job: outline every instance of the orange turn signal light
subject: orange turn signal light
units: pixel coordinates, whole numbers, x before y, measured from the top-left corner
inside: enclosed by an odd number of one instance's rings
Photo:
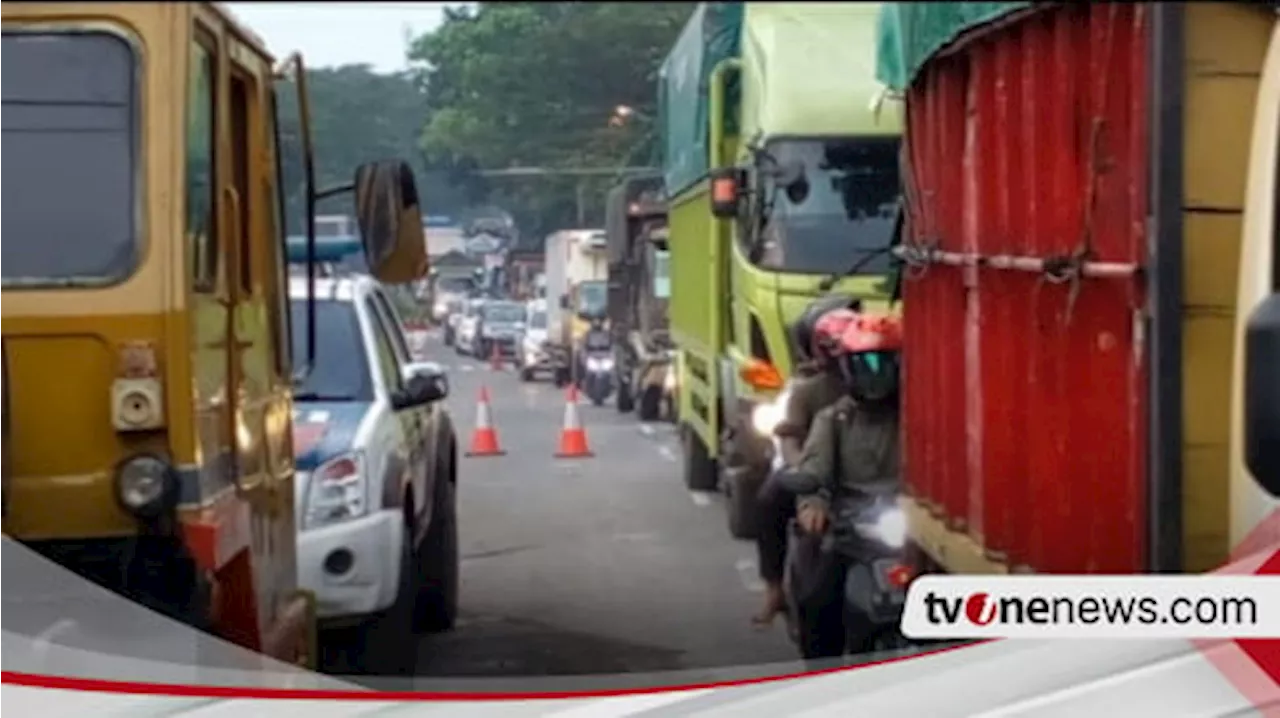
[[[770,363],[761,359],[751,358],[740,370],[740,376],[743,381],[754,388],[760,390],[780,390],[784,385],[784,379],[778,370]]]

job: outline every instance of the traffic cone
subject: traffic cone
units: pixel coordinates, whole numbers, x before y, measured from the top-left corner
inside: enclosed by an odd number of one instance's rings
[[[502,371],[502,362],[500,349],[498,343],[494,342],[491,346],[491,353],[489,358],[490,368],[493,371]]]
[[[594,456],[588,447],[586,434],[579,417],[578,410],[578,396],[576,386],[571,384],[568,389],[567,394],[563,426],[560,440],[559,449],[555,455],[556,458],[586,458]]]
[[[500,456],[506,454],[499,446],[496,430],[492,424],[490,409],[490,400],[487,387],[482,386],[479,395],[476,414],[476,423],[470,448],[466,455],[470,457],[491,456]]]

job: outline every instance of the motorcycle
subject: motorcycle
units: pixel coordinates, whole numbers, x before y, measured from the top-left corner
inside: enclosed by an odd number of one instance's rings
[[[581,375],[579,380],[581,389],[595,406],[602,406],[612,393],[614,386],[614,366],[615,360],[611,349],[589,350],[584,355]]]
[[[910,645],[899,629],[911,572],[905,561],[906,518],[897,501],[901,486],[896,479],[860,487],[856,496],[847,496],[831,518],[826,532],[820,537],[806,535],[794,519],[788,528],[788,551],[784,573],[787,607],[793,629],[792,640],[798,642],[802,618],[797,597],[806,595],[817,580],[816,572],[834,570],[834,562],[843,561],[848,565],[841,596],[845,618],[845,653],[894,651]],[[790,470],[783,470],[782,483],[798,493],[811,493],[811,487],[804,486]]]

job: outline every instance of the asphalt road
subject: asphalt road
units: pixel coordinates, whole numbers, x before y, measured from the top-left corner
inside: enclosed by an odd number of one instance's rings
[[[762,599],[753,544],[730,538],[720,496],[688,492],[680,479],[680,447],[672,424],[641,424],[633,414],[621,415],[612,405],[579,407],[594,458],[554,459],[565,409],[565,394],[546,381],[523,384],[513,370],[492,371],[486,364],[458,356],[431,334],[422,345],[422,357],[448,367],[452,390],[448,401],[464,445],[470,440],[480,388],[487,387],[503,457],[465,458],[458,481],[462,562],[461,616],[456,630],[420,639],[417,674],[441,677],[507,677],[665,672],[793,661],[796,656],[780,619],[772,630],[754,631],[749,618]]]

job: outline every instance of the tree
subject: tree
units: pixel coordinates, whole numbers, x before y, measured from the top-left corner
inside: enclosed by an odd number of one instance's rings
[[[408,161],[414,169],[422,194],[428,198],[428,212],[450,214],[461,211],[465,202],[449,185],[447,178],[428,171],[417,139],[428,112],[426,97],[409,73],[378,74],[366,65],[349,65],[339,67],[310,69],[307,73],[311,129],[315,153],[317,185],[322,188],[350,182],[356,167],[363,162],[394,158]],[[283,170],[287,187],[286,216],[290,233],[301,233],[303,216],[302,169],[296,96],[292,87],[282,87],[277,93],[279,103]],[[319,212],[351,214],[350,195],[322,201]]]
[[[656,145],[655,112],[658,68],[691,12],[693,4],[667,3],[482,2],[475,6],[450,11],[441,27],[413,41],[409,55],[421,68],[415,77],[426,96],[428,118],[420,142],[430,164],[442,169],[476,201],[482,198],[509,208],[523,231],[540,235],[576,223],[578,178],[487,179],[473,175],[473,168],[501,168],[519,165],[619,167],[649,159]],[[612,178],[586,179],[584,190],[590,223],[602,222],[603,199]],[[637,109],[629,122],[611,125],[609,119],[619,104]]]

